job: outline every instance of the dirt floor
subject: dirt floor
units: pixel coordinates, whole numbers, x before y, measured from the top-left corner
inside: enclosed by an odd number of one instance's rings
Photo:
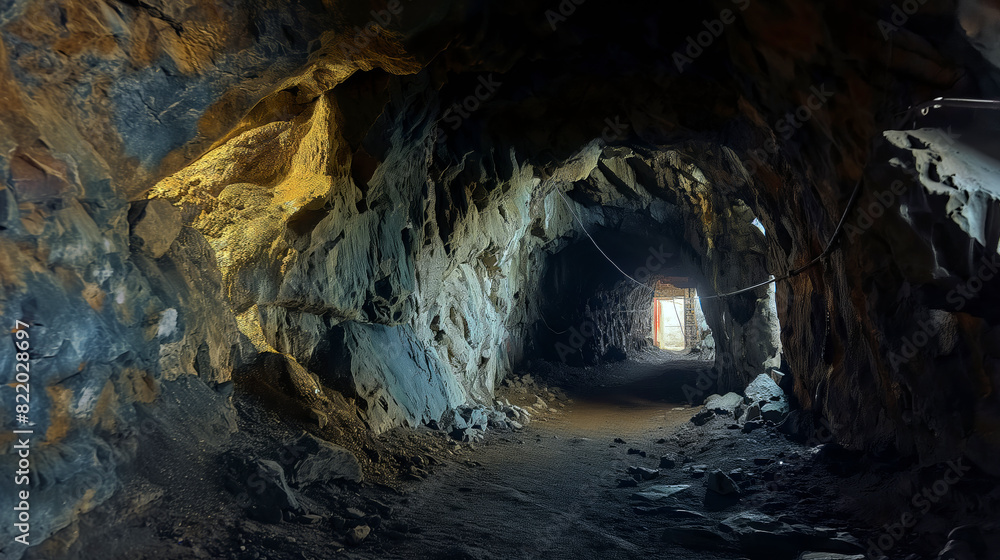
[[[514,376],[498,392],[498,398],[533,411],[533,421],[519,431],[489,430],[481,443],[458,443],[441,429],[395,430],[358,446],[365,465],[378,464],[380,475],[361,484],[340,483],[299,490],[300,508],[276,524],[250,519],[229,491],[220,466],[226,454],[196,453],[186,457],[146,456],[144,476],[134,475],[117,497],[53,539],[57,546],[35,549],[28,558],[136,559],[229,558],[235,559],[314,560],[330,558],[467,559],[794,558],[811,550],[863,555],[882,536],[882,553],[893,559],[934,558],[958,515],[945,500],[919,515],[917,527],[899,532],[880,528],[883,521],[899,516],[899,498],[935,477],[898,465],[860,465],[858,456],[833,445],[805,445],[791,441],[775,427],[764,426],[745,434],[731,417],[717,416],[698,427],[689,421],[702,408],[685,403],[682,389],[711,365],[707,361],[660,351],[641,355],[637,360],[585,369],[538,363],[528,375]],[[277,443],[297,436],[303,428],[244,400],[239,403],[241,429],[228,452],[269,456]],[[739,487],[739,495],[722,495],[707,489],[715,471],[726,473]]]

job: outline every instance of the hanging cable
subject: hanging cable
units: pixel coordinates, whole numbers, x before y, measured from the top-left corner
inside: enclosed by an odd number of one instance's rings
[[[626,273],[609,257],[597,243],[591,235],[582,221],[573,208],[566,196],[557,188],[555,191],[562,199],[567,208],[574,217],[586,235],[601,254],[624,276],[636,284],[653,292],[656,291],[647,285],[638,281]]]
[[[724,298],[755,290],[764,286],[794,277],[814,266],[829,256],[860,193],[864,178],[863,171],[852,191],[851,196],[840,218],[823,251],[807,263],[780,276],[771,278],[748,287],[725,293],[706,296],[695,296],[697,300]],[[912,106],[902,113],[899,127],[916,111],[925,116],[932,109],[939,109],[943,107],[978,109],[1000,110],[1000,100],[945,98],[939,97],[927,102]],[[567,198],[560,190],[556,191],[583,231],[600,253],[624,276],[636,284],[655,294],[655,289],[638,281],[626,273],[606,254],[589,232]],[[890,40],[887,68],[891,67],[892,53],[892,43]],[[888,83],[886,89],[886,100],[888,100]]]

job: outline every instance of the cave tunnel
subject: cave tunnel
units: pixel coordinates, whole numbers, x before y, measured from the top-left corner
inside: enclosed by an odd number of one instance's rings
[[[1000,5],[994,0],[915,1],[719,0],[691,4],[562,0],[206,0],[16,0],[0,4],[0,314],[9,335],[0,346],[0,558],[36,559],[633,558],[804,560],[991,560],[1000,557],[1000,275]]]

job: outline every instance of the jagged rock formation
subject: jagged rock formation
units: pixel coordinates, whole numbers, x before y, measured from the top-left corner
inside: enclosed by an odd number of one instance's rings
[[[646,266],[647,248],[665,246],[677,258],[663,265],[696,279],[704,297],[744,287],[805,265],[825,250],[858,180],[862,193],[827,258],[776,286],[781,341],[798,402],[828,420],[844,445],[871,450],[894,449],[930,462],[965,454],[987,472],[998,473],[995,280],[978,272],[997,252],[995,168],[894,117],[901,109],[940,95],[987,97],[998,91],[995,38],[987,6],[968,0],[955,7],[924,5],[905,22],[886,27],[890,4],[769,1],[627,11],[595,3],[553,20],[542,7],[517,4],[482,8],[459,2],[409,2],[373,11],[366,3],[253,1],[242,3],[14,2],[0,9],[0,174],[0,313],[6,323],[31,322],[36,543],[113,493],[117,471],[152,434],[189,432],[211,446],[231,430],[230,375],[262,352],[277,352],[298,375],[352,398],[371,431],[427,422],[464,403],[490,403],[497,382],[528,357],[551,355],[556,341],[543,324],[552,304],[563,308],[570,327],[593,293],[552,290],[609,269],[606,261],[571,259],[587,246],[586,227],[628,273]],[[766,287],[702,305],[716,345],[719,392],[743,388],[775,355]],[[632,326],[599,313],[595,356],[628,349]],[[737,21],[700,49],[687,42],[728,8]],[[13,354],[0,352],[4,406],[12,402]],[[0,511],[0,534],[11,543],[11,511]],[[957,110],[942,119],[990,124]],[[885,201],[894,179],[907,185]]]

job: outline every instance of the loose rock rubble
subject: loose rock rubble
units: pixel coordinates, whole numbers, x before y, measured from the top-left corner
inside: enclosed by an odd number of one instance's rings
[[[788,401],[783,391],[769,374],[760,374],[746,387],[744,396],[731,392],[724,395],[712,394],[705,399],[703,407],[690,421],[697,426],[703,426],[715,417],[730,417],[736,421],[732,426],[747,433],[751,432],[764,423],[771,425],[780,425],[788,416],[790,411]]]

